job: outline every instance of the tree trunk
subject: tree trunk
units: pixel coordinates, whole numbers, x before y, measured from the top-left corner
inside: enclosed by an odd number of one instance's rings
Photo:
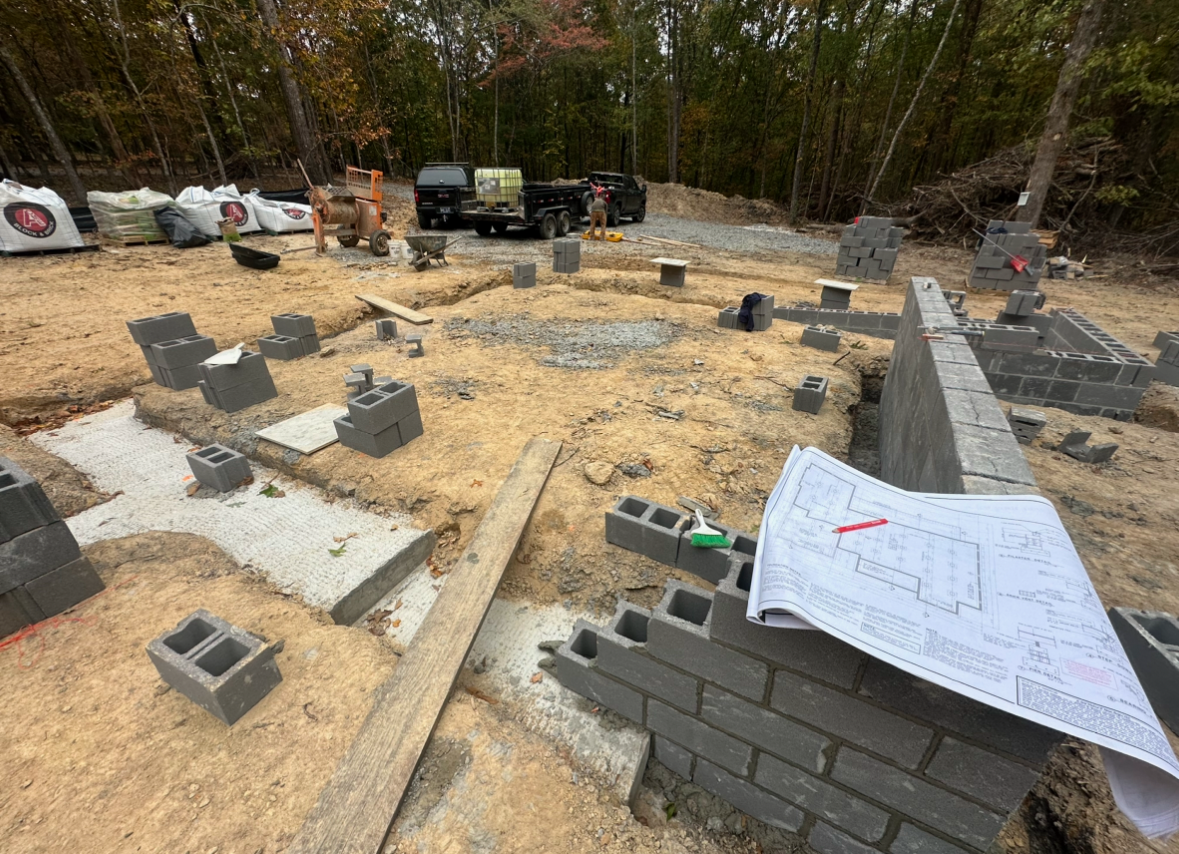
[[[314,184],[330,184],[330,173],[320,157],[304,108],[298,83],[292,72],[287,46],[281,41],[278,11],[274,0],[257,0],[257,6],[263,23],[277,43],[279,58],[277,66],[280,88],[295,144],[308,175]]]
[[[668,2],[666,17],[668,42],[668,95],[669,99],[668,118],[668,183],[678,183],[680,179],[678,167],[682,101],[681,83],[678,66],[680,59],[678,52],[678,40],[679,12],[677,2]]]
[[[1027,188],[1029,195],[1028,203],[1020,212],[1020,218],[1036,227],[1039,223],[1058,159],[1066,144],[1070,117],[1074,107],[1082,80],[1084,65],[1096,42],[1105,0],[1087,0],[1081,12],[1063,63],[1056,88],[1047,113],[1044,129],[1030,173]]]
[[[918,0],[913,0],[910,9],[910,15],[894,78],[894,84],[881,127],[881,131],[870,158],[868,179],[865,185],[864,198],[861,205],[860,215],[864,215],[867,209],[870,192],[874,185],[875,173],[875,165],[881,153],[887,133],[887,128],[890,121],[903,74],[905,60],[918,7]]]
[[[796,222],[801,182],[801,175],[806,155],[807,140],[818,59],[820,51],[823,20],[825,13],[825,0],[819,0],[815,20],[815,29],[804,103],[804,109],[795,162],[789,213],[790,223]]]
[[[834,163],[836,146],[839,131],[844,93],[846,86],[845,81],[841,78],[836,84],[833,97],[831,122],[828,137],[818,201],[818,215],[824,219],[830,207],[828,193],[833,191],[831,180]]]
[[[86,189],[76,171],[68,150],[59,136],[52,122],[6,44],[0,41],[0,60],[6,67],[24,96],[49,142],[55,156],[64,168],[69,184],[78,204],[82,205],[86,203]]]

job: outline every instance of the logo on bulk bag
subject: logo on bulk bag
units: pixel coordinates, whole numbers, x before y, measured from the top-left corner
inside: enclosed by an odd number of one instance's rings
[[[17,202],[7,205],[4,209],[4,217],[10,226],[27,237],[36,238],[46,238],[52,235],[56,229],[56,221],[49,209],[41,205],[29,202]]]
[[[296,208],[282,208],[283,213],[287,215],[290,219],[299,220],[303,219],[306,215],[305,211],[300,210]]]
[[[240,226],[247,224],[249,220],[249,215],[244,204],[238,201],[221,202],[220,209],[222,217],[233,221],[235,225]]]

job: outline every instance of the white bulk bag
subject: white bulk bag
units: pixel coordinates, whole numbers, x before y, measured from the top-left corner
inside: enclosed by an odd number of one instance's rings
[[[257,232],[261,230],[251,202],[239,192],[235,184],[217,186],[211,193],[219,204],[220,218],[233,221],[239,234]]]
[[[259,191],[255,189],[247,197],[257,218],[260,227],[271,233],[283,233],[313,231],[312,218],[312,210],[310,205],[264,199],[259,195]]]
[[[75,225],[64,200],[49,188],[34,189],[6,179],[0,183],[0,252],[24,252],[82,247],[86,246]]]
[[[221,201],[201,185],[185,188],[176,198],[176,205],[184,216],[205,236],[214,239],[221,239],[221,233],[217,223],[223,216],[220,209]]]

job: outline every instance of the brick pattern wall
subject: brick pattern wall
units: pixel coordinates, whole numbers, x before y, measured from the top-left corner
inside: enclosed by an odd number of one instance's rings
[[[828,326],[842,330],[884,339],[894,339],[901,320],[901,314],[890,312],[873,312],[809,308],[803,307],[788,306],[775,308],[773,312],[773,318],[810,326]]]
[[[1046,247],[1040,245],[1038,235],[1031,233],[1030,223],[991,221],[988,225],[987,240],[980,240],[980,246],[967,283],[973,287],[1006,291],[1036,289],[1046,260]],[[1029,262],[1022,273],[1013,268],[1011,256],[1019,256]],[[1006,233],[992,234],[991,229],[1004,229]]]
[[[859,217],[856,223],[846,226],[841,237],[838,251],[836,272],[839,276],[879,280],[887,279],[892,272],[904,233],[903,228],[893,226],[891,218],[871,217]]]

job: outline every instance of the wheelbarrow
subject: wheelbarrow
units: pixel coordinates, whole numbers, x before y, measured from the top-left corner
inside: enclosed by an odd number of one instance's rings
[[[440,265],[449,265],[445,258],[445,250],[456,243],[461,238],[448,242],[447,237],[443,235],[407,235],[405,239],[407,244],[413,253],[410,263],[416,271],[421,272],[427,268],[432,259]]]

